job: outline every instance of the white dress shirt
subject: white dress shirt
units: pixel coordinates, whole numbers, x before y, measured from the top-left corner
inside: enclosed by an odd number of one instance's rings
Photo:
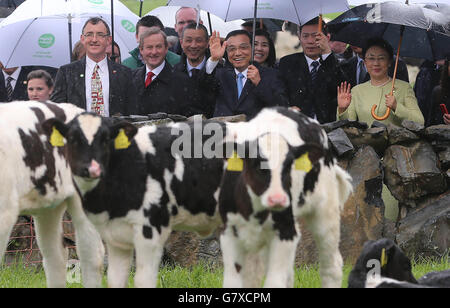
[[[308,64],[309,70],[311,72],[313,68],[312,63],[315,61],[319,63],[319,66],[317,66],[317,71],[321,65],[320,61],[320,57],[315,60],[314,60],[309,57],[305,55],[306,60]],[[323,61],[325,61],[330,54],[331,56],[331,53],[327,53],[329,54],[324,54],[321,56]]]
[[[86,55],[86,69],[85,74],[86,96],[86,111],[91,112],[92,99],[91,90],[91,85],[92,77],[96,64],[100,65],[98,70],[102,84],[103,98],[105,114],[105,117],[109,117],[109,95],[110,91],[109,82],[109,71],[108,66],[107,57],[97,63],[92,60]]]
[[[209,58],[206,63],[206,73],[208,74],[212,74],[212,73],[216,67],[218,65],[219,61],[212,61],[211,58]],[[237,81],[237,75],[240,73],[242,73],[244,77],[243,77],[242,81],[243,83],[243,87],[245,87],[245,82],[246,84],[247,78],[248,68],[241,72],[240,72],[236,69],[234,69],[234,70],[236,74],[236,83]]]
[[[188,59],[186,59],[187,65],[187,70],[190,78],[191,76],[192,78],[192,69],[195,69],[202,70],[204,66],[205,68],[206,62],[206,57],[204,57],[203,61],[197,66],[195,67],[191,65],[190,64]]]
[[[146,72],[144,82],[147,78],[147,76],[149,72],[153,72],[154,76],[152,77],[152,81],[159,75],[164,68],[165,66],[165,59],[158,67],[152,70],[146,65]]]

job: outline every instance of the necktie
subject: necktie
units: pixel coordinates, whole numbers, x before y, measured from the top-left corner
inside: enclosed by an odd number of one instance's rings
[[[10,77],[8,77],[7,80],[6,88],[7,94],[7,101],[10,102],[12,101],[12,97],[13,91],[12,85],[11,83],[13,79],[14,81],[14,78]]]
[[[152,72],[148,72],[147,75],[145,82],[145,87],[148,88],[152,82],[152,78],[156,75]]]
[[[367,71],[366,69],[363,61],[360,61],[359,64],[359,74],[357,84],[364,83],[366,80]]]
[[[240,72],[237,76],[237,83],[238,97],[238,99],[241,95],[243,87],[243,81],[244,75],[241,73]]]
[[[105,116],[104,98],[103,97],[102,85],[99,72],[98,71],[99,67],[97,63],[96,65],[93,72],[91,80],[91,96],[92,98],[91,111],[101,116]]]
[[[313,67],[311,71],[311,78],[313,82],[314,83],[317,78],[318,73],[318,69],[319,63],[318,61],[313,61],[311,64],[312,68]]]
[[[198,69],[193,68],[190,72],[191,72],[191,78],[198,79],[198,77],[200,70]]]

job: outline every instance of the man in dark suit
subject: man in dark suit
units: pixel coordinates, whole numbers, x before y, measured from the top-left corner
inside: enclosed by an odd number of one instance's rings
[[[132,81],[132,74],[130,69],[114,62],[107,58],[106,49],[111,43],[111,39],[109,26],[100,18],[91,18],[84,25],[81,37],[81,41],[85,48],[86,52],[86,56],[80,60],[61,67],[57,74],[56,78],[54,91],[51,98],[55,102],[69,102],[79,107],[96,113],[103,116],[130,115],[131,113],[130,107],[135,105],[135,92]]]
[[[246,30],[237,30],[229,33],[223,45],[221,45],[219,34],[214,32],[210,39],[210,49],[211,57],[207,60],[206,69],[205,82],[215,92],[216,100],[214,117],[225,116],[230,116],[240,114],[245,114],[248,119],[253,117],[262,109],[266,107],[281,106],[287,106],[288,102],[284,91],[284,87],[275,70],[271,68],[262,67],[257,64],[251,65],[251,45],[252,37]],[[219,62],[225,54],[225,49],[227,53],[227,62],[224,67],[216,68]]]
[[[29,66],[9,68],[5,68],[0,61],[0,68],[2,69],[2,73],[0,73],[0,102],[9,102],[17,100],[28,100],[27,85],[27,77],[28,73],[32,71],[33,67]]]
[[[299,30],[299,39],[304,52],[291,55],[284,57],[280,60],[279,70],[280,78],[284,82],[289,99],[290,105],[298,107],[303,113],[312,118],[316,118],[321,123],[332,122],[336,120],[337,106],[337,86],[346,79],[343,72],[338,66],[338,62],[335,56],[332,52],[329,43],[330,37],[326,30],[326,26],[323,22],[323,32],[318,33],[318,26],[319,20],[316,18],[303,25]]]
[[[156,27],[152,27],[141,34],[139,47],[142,58],[145,63],[144,66],[133,71],[133,82],[137,90],[137,104],[135,108],[135,114],[144,115],[160,112],[189,116],[198,113],[195,107],[197,103],[198,96],[194,83],[190,80],[188,76],[180,72],[175,72],[165,59],[168,51],[168,46],[167,37],[163,31]]]
[[[354,46],[350,46],[356,55],[345,62],[341,63],[341,67],[345,74],[347,78],[347,82],[351,84],[352,87],[370,80],[370,77],[365,66],[362,52],[362,48]],[[399,59],[398,68],[396,78],[404,81],[409,82],[409,77],[407,67],[405,63],[402,59]],[[391,77],[393,77],[395,66],[395,61],[396,57],[394,55],[394,59],[389,69],[388,74]]]
[[[174,66],[174,71],[182,73],[190,77],[194,84],[199,95],[199,109],[198,111],[207,117],[212,117],[215,105],[215,96],[213,91],[208,87],[203,87],[201,82],[206,72],[206,61],[209,56],[208,47],[209,36],[206,27],[200,24],[197,26],[194,22],[184,28],[181,39],[181,45],[183,49],[182,61]]]

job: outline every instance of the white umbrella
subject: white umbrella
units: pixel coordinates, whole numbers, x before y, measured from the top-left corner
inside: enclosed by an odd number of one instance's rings
[[[286,20],[298,24],[303,24],[321,14],[348,11],[348,5],[347,0],[259,0],[256,13],[258,18],[268,18]],[[249,18],[254,18],[255,12],[255,0],[169,0],[167,5],[174,6],[199,7],[204,10],[216,15],[226,21]]]
[[[389,1],[383,0],[348,0],[348,4],[351,6],[357,6],[365,4],[376,3],[387,2]],[[409,4],[445,4],[450,5],[450,0],[439,0],[435,1],[417,0],[409,0]],[[405,3],[405,0],[389,0],[392,1]]]
[[[220,32],[221,36],[226,36],[229,32],[240,29],[242,25],[245,21],[240,19],[228,22],[226,22],[220,18],[210,13],[211,20],[212,30]],[[161,6],[147,13],[146,15],[153,15],[159,18],[166,27],[174,27],[175,23],[175,15],[180,7],[176,6]],[[205,24],[208,19],[208,14],[205,10],[201,10],[201,18]]]
[[[0,49],[0,61],[7,67],[34,65],[57,67],[70,62],[70,46],[75,44],[80,38],[84,23],[91,17],[99,17],[106,21],[111,27],[111,0],[27,0],[21,5],[9,16],[0,23],[0,41],[5,42]],[[136,47],[135,36],[135,24],[140,19],[118,0],[114,0],[114,30],[115,40],[121,50],[122,55],[127,55],[129,51]],[[71,41],[69,44],[69,24],[72,29]]]

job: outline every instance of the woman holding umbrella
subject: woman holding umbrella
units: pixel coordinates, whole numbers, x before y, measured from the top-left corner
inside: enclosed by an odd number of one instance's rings
[[[442,71],[442,75],[440,85],[435,87],[432,94],[432,102],[431,106],[429,120],[430,118],[430,125],[434,125],[445,124],[450,125],[450,114],[444,112],[445,109],[440,106],[441,104],[445,105],[446,110],[450,112],[450,64],[449,66],[450,54],[446,60]]]
[[[343,83],[338,88],[338,106],[337,119],[341,120],[345,119],[354,120],[365,122],[370,126],[374,120],[371,113],[371,109],[374,104],[377,105],[377,113],[384,114],[387,108],[391,108],[392,112],[384,122],[400,125],[403,120],[410,120],[424,125],[424,118],[420,110],[413,90],[409,83],[399,80],[395,80],[395,86],[393,95],[390,94],[392,86],[392,80],[388,74],[389,67],[392,65],[393,57],[393,49],[388,42],[380,38],[373,38],[368,41],[363,51],[364,60],[370,79],[368,82],[358,85],[351,90],[351,84]]]

